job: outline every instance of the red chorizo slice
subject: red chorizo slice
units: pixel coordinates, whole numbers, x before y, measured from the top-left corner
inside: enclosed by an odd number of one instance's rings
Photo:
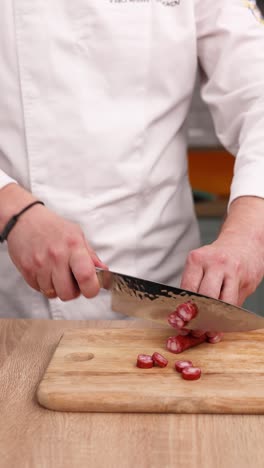
[[[153,352],[152,358],[153,362],[158,366],[163,368],[167,366],[168,362],[168,360],[163,356],[160,353],[156,352],[154,354]]]
[[[198,313],[198,309],[196,305],[196,304],[193,303],[188,301],[188,302],[181,304],[176,308],[176,313],[184,322],[188,322],[196,317]]]
[[[201,369],[197,367],[185,367],[182,372],[182,375],[183,379],[188,380],[196,380],[200,379],[201,375]]]
[[[186,367],[193,367],[193,363],[191,361],[187,360],[180,360],[182,361],[177,361],[175,364],[175,368],[177,372],[181,373]]]
[[[218,336],[218,333],[214,331],[210,331],[212,332],[206,332],[206,336],[209,338],[214,338],[217,334]]]
[[[173,328],[180,329],[184,327],[185,323],[174,311],[173,313],[168,316],[168,322]]]
[[[207,337],[207,341],[212,344],[216,344],[220,342],[222,340],[223,334],[224,333],[206,333]]]
[[[154,362],[153,361],[152,356],[143,354],[139,354],[137,357],[137,367],[139,368],[143,368],[148,369],[146,368],[151,368],[154,366]]]
[[[206,336],[205,334],[197,338],[193,337],[189,335],[187,336],[177,336],[169,337],[167,341],[167,349],[173,353],[177,354],[182,352],[190,348],[198,345],[202,343],[206,340]]]

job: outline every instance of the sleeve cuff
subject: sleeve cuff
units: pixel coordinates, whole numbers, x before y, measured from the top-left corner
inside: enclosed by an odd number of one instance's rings
[[[7,175],[7,174],[0,170],[0,189],[1,189],[7,185],[11,183],[17,183],[17,181]]]
[[[248,165],[245,165],[236,172],[232,182],[230,196],[228,204],[227,210],[229,210],[230,204],[237,198],[244,196],[251,196],[260,198],[264,198],[264,185],[263,180],[264,168],[264,164],[252,164]]]

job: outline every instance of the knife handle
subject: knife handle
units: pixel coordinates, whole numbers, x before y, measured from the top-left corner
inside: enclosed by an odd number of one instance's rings
[[[99,282],[100,288],[102,288],[107,290],[111,289],[112,283],[113,274],[107,270],[97,267],[95,267],[96,274]]]

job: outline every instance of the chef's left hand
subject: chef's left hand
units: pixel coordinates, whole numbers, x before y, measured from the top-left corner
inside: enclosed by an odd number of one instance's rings
[[[181,284],[182,288],[241,306],[247,297],[254,292],[264,276],[264,200],[253,197],[241,197],[233,202],[230,208],[230,212],[217,240],[211,244],[202,247],[189,253],[183,274]]]

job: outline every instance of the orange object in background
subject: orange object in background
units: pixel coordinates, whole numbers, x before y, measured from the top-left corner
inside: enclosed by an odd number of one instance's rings
[[[208,192],[219,197],[228,197],[230,192],[230,186],[232,181],[235,158],[223,149],[208,149],[189,149],[188,159],[189,163],[189,178],[193,190]]]

